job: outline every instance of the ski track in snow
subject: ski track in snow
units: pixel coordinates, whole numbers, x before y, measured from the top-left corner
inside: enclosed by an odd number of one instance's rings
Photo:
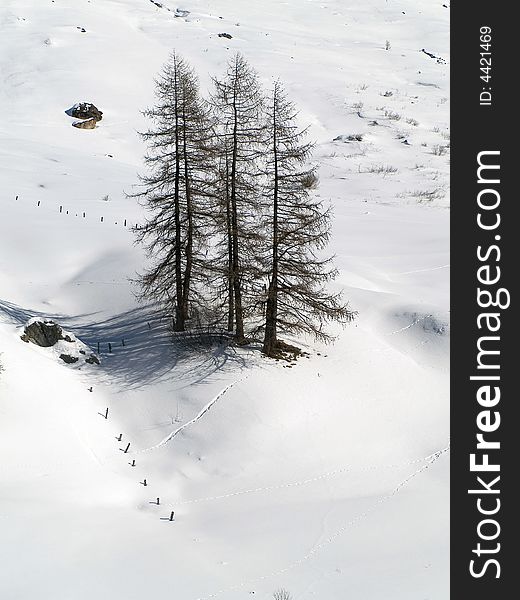
[[[245,379],[245,377],[233,382],[220,391],[210,402],[206,404],[196,416],[173,431],[160,442],[157,444],[148,448],[142,449],[131,454],[135,454],[135,455],[152,451],[157,449],[167,444],[183,430],[197,422],[203,415],[209,411],[214,404],[232,388],[238,383],[239,383]]]
[[[286,566],[261,576],[251,579],[243,581],[233,586],[226,588],[205,596],[200,596],[195,600],[210,600],[224,594],[239,590],[248,585],[256,584],[268,579],[282,575],[300,566],[326,547],[333,543],[344,534],[351,527],[369,516],[382,505],[391,499],[401,491],[409,482],[429,468],[446,453],[450,451],[450,442],[448,445],[422,460],[428,460],[428,462],[409,475],[395,486],[389,493],[382,496],[371,506],[366,510],[353,518],[322,542],[317,544],[306,554]]]

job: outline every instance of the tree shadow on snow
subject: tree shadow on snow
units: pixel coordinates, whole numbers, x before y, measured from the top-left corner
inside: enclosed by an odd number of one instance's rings
[[[75,335],[101,357],[101,365],[95,370],[108,384],[111,380],[124,389],[136,389],[164,379],[174,378],[178,382],[184,381],[188,384],[201,383],[214,373],[227,369],[247,368],[247,351],[231,346],[226,338],[222,336],[175,334],[171,332],[168,319],[153,306],[138,307],[99,321],[95,320],[96,313],[73,316],[46,313],[25,309],[9,302],[0,300],[0,314],[4,313],[12,323],[22,326],[32,317],[51,319]]]

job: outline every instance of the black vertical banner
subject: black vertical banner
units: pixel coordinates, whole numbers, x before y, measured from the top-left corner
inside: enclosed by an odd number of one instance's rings
[[[515,380],[520,370],[520,353],[517,348],[516,281],[520,276],[520,233],[515,215],[520,193],[512,187],[519,169],[515,164],[520,153],[516,93],[517,73],[516,20],[508,3],[475,1],[470,3],[457,3],[451,10],[451,106],[452,156],[451,169],[452,193],[451,247],[452,263],[452,355],[451,436],[452,445],[451,506],[451,599],[496,600],[515,596],[520,569],[516,566],[518,551],[518,515],[520,499],[515,490],[519,473],[520,441],[519,396]]]

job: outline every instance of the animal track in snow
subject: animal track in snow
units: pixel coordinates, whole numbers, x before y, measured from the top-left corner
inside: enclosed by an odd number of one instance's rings
[[[400,482],[389,492],[381,497],[371,506],[363,512],[355,516],[342,527],[322,542],[315,545],[308,553],[284,567],[267,574],[248,580],[205,596],[198,597],[196,600],[210,600],[227,593],[241,589],[248,585],[255,584],[270,578],[280,576],[304,563],[324,548],[333,543],[345,533],[351,527],[367,517],[383,504],[392,498],[397,494],[412,480],[430,467],[442,456],[450,450],[450,444],[422,460],[429,460],[423,465]]]
[[[426,457],[411,460],[401,463],[396,463],[383,465],[363,466],[360,467],[346,466],[339,469],[327,472],[311,478],[287,483],[236,491],[220,495],[197,498],[193,499],[179,500],[175,502],[170,502],[169,505],[173,506],[177,506],[225,499],[238,496],[256,493],[267,492],[294,487],[299,487],[340,475],[347,472],[367,472],[375,470],[385,470],[401,468],[424,462],[431,462],[436,459],[438,452]]]
[[[245,378],[237,380],[228,385],[222,390],[208,403],[204,406],[196,416],[173,431],[160,442],[154,446],[136,451],[134,454],[138,454],[151,451],[160,448],[168,443],[182,431],[198,421],[206,413],[210,410],[212,406],[234,386]]]

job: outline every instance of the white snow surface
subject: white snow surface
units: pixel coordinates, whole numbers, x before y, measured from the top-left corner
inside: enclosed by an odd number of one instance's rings
[[[0,598],[6,600],[148,600],[167,597],[182,600],[268,598],[282,586],[297,600],[445,600],[448,596],[448,453],[449,251],[448,223],[449,121],[449,12],[439,0],[372,0],[357,3],[338,0],[190,0],[182,4],[161,0],[162,8],[146,0],[2,0],[0,10],[0,299]],[[317,145],[313,161],[320,166],[320,196],[335,207],[332,247],[340,273],[334,289],[342,289],[359,316],[329,348],[299,339],[310,355],[291,366],[262,358],[255,349],[215,349],[210,353],[170,344],[166,322],[150,307],[137,304],[131,279],[144,264],[143,252],[134,245],[130,226],[142,219],[142,208],[124,194],[134,190],[145,149],[136,132],[148,126],[139,111],[153,104],[153,78],[174,48],[197,69],[204,90],[237,49],[250,60],[266,86],[281,77]],[[19,341],[20,327],[33,317],[52,318],[95,352],[100,342],[102,365],[66,366],[52,352]],[[104,114],[94,131],[77,130],[64,111],[79,101],[93,102]],[[442,65],[422,52],[423,48],[448,62]],[[345,136],[360,134],[363,141],[348,142]]]

